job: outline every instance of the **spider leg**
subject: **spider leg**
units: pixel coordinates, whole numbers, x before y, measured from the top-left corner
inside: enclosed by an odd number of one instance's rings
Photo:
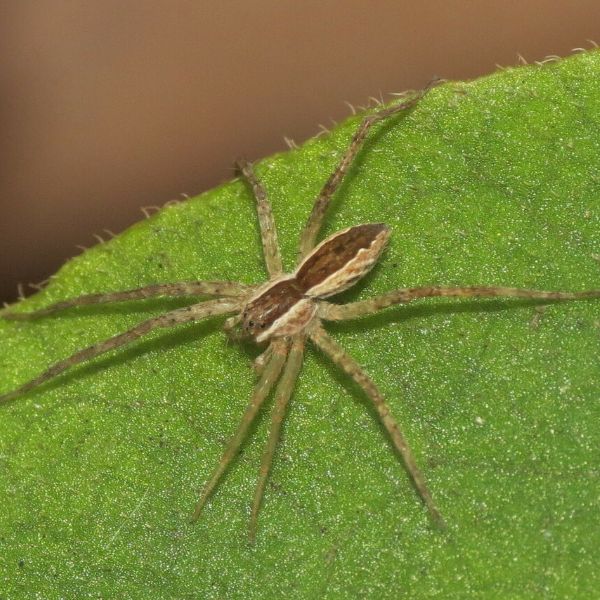
[[[425,482],[424,477],[417,465],[411,450],[397,422],[391,414],[390,409],[379,390],[371,379],[354,359],[341,348],[326,332],[321,325],[316,322],[309,332],[310,338],[329,358],[358,384],[370,399],[379,416],[381,422],[384,426],[393,442],[395,447],[402,457],[404,464],[412,479],[416,489],[428,509],[431,516],[436,523],[443,525],[444,521],[434,502]]]
[[[228,443],[219,463],[204,487],[191,518],[191,522],[195,522],[199,517],[202,510],[221,477],[235,456],[239,449],[251,424],[279,376],[288,354],[288,344],[282,340],[278,340],[271,342],[274,346],[272,357],[266,366],[249,402],[236,431]]]
[[[54,378],[69,368],[83,362],[88,361],[106,352],[131,343],[140,337],[157,328],[168,328],[184,323],[198,320],[209,316],[222,314],[239,309],[239,302],[229,299],[217,299],[174,310],[142,322],[129,330],[77,352],[65,359],[54,364],[41,374],[13,391],[0,395],[0,404],[9,401],[29,391]]]
[[[240,283],[228,281],[198,281],[194,282],[183,282],[151,285],[124,291],[84,295],[73,299],[62,301],[36,311],[25,313],[20,313],[0,311],[0,317],[9,320],[28,320],[50,315],[72,307],[144,299],[160,296],[209,296],[242,297],[250,293],[253,288]]]
[[[315,242],[331,199],[345,176],[361,148],[370,129],[374,124],[417,104],[433,84],[432,83],[412,97],[404,101],[365,116],[353,136],[349,145],[335,169],[321,190],[314,204],[310,215],[301,236],[299,250],[299,260],[304,259],[315,246]]]
[[[431,297],[498,297],[536,299],[543,299],[551,301],[564,301],[600,298],[600,290],[592,290],[577,292],[543,291],[539,290],[493,286],[472,286],[458,287],[436,286],[425,286],[427,287],[407,288],[395,290],[374,298],[342,305],[320,301],[318,316],[326,320],[342,320],[351,319],[370,314],[399,303],[407,303],[417,299]]]
[[[262,458],[257,485],[252,505],[250,521],[249,538],[251,543],[255,542],[258,515],[265,487],[272,464],[275,449],[280,437],[282,423],[285,416],[287,406],[302,365],[305,340],[304,335],[298,335],[293,338],[289,357],[280,380],[277,386],[274,406],[268,440]]]
[[[278,242],[277,232],[271,206],[265,188],[257,178],[254,172],[252,164],[244,160],[239,160],[236,164],[236,166],[251,187],[255,198],[258,218],[261,232],[261,236],[264,256],[268,272],[272,279],[282,273],[282,262]]]

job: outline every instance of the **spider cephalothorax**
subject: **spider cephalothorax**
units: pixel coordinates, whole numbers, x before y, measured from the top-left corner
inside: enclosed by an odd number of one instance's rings
[[[398,289],[368,300],[344,304],[329,303],[325,299],[350,287],[370,270],[382,253],[390,233],[386,225],[378,223],[358,225],[336,233],[315,247],[315,242],[331,199],[352,163],[372,125],[412,106],[423,96],[423,91],[407,100],[364,117],[337,167],[325,184],[315,202],[300,240],[298,266],[292,274],[283,274],[275,224],[265,189],[257,179],[250,164],[242,163],[238,167],[254,191],[269,281],[260,287],[229,281],[204,281],[155,284],[128,291],[93,294],[61,302],[33,313],[5,311],[0,314],[4,319],[23,320],[45,316],[71,307],[160,296],[197,296],[213,298],[151,318],[125,332],[86,348],[52,366],[40,375],[17,389],[0,396],[0,404],[25,393],[55,377],[70,367],[132,342],[156,328],[170,327],[216,315],[235,314],[225,322],[227,331],[240,324],[244,332],[259,343],[267,342],[267,348],[254,363],[260,377],[247,408],[218,465],[204,487],[192,518],[197,519],[220,478],[238,451],[252,422],[275,385],[275,399],[268,441],[263,456],[251,513],[250,536],[255,536],[258,513],[286,409],[302,364],[307,338],[360,386],[372,404],[412,479],[416,489],[434,520],[443,521],[401,430],[378,388],[358,363],[339,346],[323,327],[322,322],[351,319],[378,311],[395,304],[433,296],[464,297],[514,297],[556,300],[574,300],[600,297],[600,290],[577,292],[550,292],[513,288],[480,286],[458,287],[432,286]]]

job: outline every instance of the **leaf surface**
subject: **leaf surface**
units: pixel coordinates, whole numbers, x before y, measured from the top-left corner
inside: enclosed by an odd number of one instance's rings
[[[257,545],[246,544],[249,511],[269,419],[266,410],[195,527],[187,523],[201,486],[213,469],[249,398],[255,378],[250,365],[259,350],[230,343],[220,330],[222,319],[155,333],[129,347],[79,367],[0,410],[0,571],[4,574],[3,597],[252,598],[466,598],[592,597],[600,586],[598,517],[600,441],[600,302],[589,301],[548,305],[510,300],[451,301],[437,299],[391,309],[374,316],[328,328],[338,341],[361,362],[386,396],[413,449],[449,526],[445,533],[433,529],[384,432],[361,392],[311,347],[289,410],[261,513]],[[393,229],[390,247],[375,271],[338,301],[363,299],[394,288],[430,284],[482,284],[573,290],[600,288],[600,137],[599,52],[588,52],[556,63],[503,70],[473,82],[452,82],[434,89],[416,108],[375,128],[336,198],[321,237],[358,223],[385,222]],[[235,180],[157,214],[67,263],[43,292],[21,304],[26,311],[84,293],[125,289],[151,283],[200,279],[229,279],[258,284],[266,278],[251,193]],[[8,391],[68,354],[183,302],[158,300],[81,309],[35,322],[0,322],[0,391]],[[299,236],[315,197],[359,123],[356,116],[298,150],[265,159],[256,167],[271,196],[286,268],[293,269]]]

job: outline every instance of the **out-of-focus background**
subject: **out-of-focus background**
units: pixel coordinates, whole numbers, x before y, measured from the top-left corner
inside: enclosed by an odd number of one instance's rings
[[[106,236],[105,229],[118,232],[141,218],[140,207],[162,204],[183,194],[193,195],[232,177],[231,162],[241,155],[253,160],[285,149],[284,135],[299,142],[317,133],[319,125],[342,119],[350,112],[344,101],[366,105],[368,97],[422,86],[435,75],[451,79],[473,78],[519,62],[519,54],[530,63],[550,55],[567,55],[576,47],[591,48],[593,38],[600,42],[600,1],[550,2],[546,0],[417,0],[333,0],[329,1],[235,0],[230,1],[186,0],[13,0],[0,6],[0,302],[17,298],[17,283],[39,282],[55,272],[62,262],[80,251],[75,246],[95,244],[94,233]]]

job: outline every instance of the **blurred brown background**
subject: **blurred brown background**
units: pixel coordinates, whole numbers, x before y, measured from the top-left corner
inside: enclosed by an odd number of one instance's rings
[[[344,100],[363,105],[369,96],[423,86],[433,75],[456,79],[476,77],[494,70],[496,64],[516,65],[519,53],[531,62],[552,54],[566,55],[575,47],[590,47],[589,38],[600,41],[600,2],[596,0],[562,1],[520,0],[374,0],[289,1],[275,0],[190,1],[180,0],[5,0],[0,3],[0,301],[14,301],[18,282],[38,282],[54,272],[65,259],[77,253],[76,244],[93,245],[93,234],[108,229],[117,232],[141,218],[140,206],[161,204],[184,193],[194,195],[230,177],[232,161],[241,155],[253,159],[285,149],[283,135],[301,141],[317,132],[317,125],[349,114]]]

